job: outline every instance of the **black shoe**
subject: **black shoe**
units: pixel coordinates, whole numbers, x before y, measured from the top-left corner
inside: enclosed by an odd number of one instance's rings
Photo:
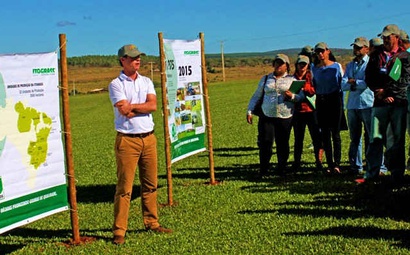
[[[319,162],[317,163],[316,164],[316,170],[319,172],[323,172],[323,164]]]
[[[274,171],[274,175],[281,177],[285,176],[285,172],[281,169],[277,169]]]

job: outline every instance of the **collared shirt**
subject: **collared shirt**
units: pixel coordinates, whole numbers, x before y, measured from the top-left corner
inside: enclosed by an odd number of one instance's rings
[[[110,99],[113,105],[122,100],[127,100],[131,104],[140,104],[146,102],[148,94],[156,94],[152,81],[147,77],[138,74],[136,80],[131,79],[122,72],[121,71],[120,75],[109,84],[109,93]],[[153,119],[151,114],[139,114],[134,117],[128,118],[119,113],[118,109],[114,105],[114,118],[115,128],[118,132],[131,134],[146,133],[152,131],[154,127]]]
[[[341,66],[338,62],[334,62],[334,63],[328,66],[323,66],[319,67],[313,66],[312,70],[313,78],[313,82],[317,95],[325,95],[334,93],[341,90],[341,81],[343,74],[343,70]]]
[[[360,62],[354,60],[348,63],[342,80],[341,86],[343,91],[349,91],[348,94],[347,109],[364,109],[373,107],[374,98],[374,94],[367,85],[365,81],[365,71],[370,57],[366,54]],[[346,81],[351,78],[356,79],[356,89],[351,92],[351,84]]]
[[[264,93],[262,105],[262,110],[265,116],[269,117],[284,118],[289,118],[293,116],[294,102],[292,101],[299,101],[303,94],[302,90],[295,96],[294,100],[285,100],[284,94],[290,87],[292,82],[296,80],[293,76],[285,74],[285,75],[279,78],[276,78],[273,73],[269,73],[265,85],[265,80],[264,76],[260,81],[257,89],[253,95],[249,103],[248,107],[248,111],[252,111],[260,98],[262,97],[262,90],[264,90]]]

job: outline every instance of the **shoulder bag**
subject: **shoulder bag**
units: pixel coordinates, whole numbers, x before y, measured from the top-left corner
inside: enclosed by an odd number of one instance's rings
[[[256,104],[253,111],[252,110],[252,114],[257,116],[259,117],[263,116],[262,105],[263,100],[264,96],[264,91],[266,83],[268,76],[269,75],[265,75],[264,83],[262,91],[262,95]]]

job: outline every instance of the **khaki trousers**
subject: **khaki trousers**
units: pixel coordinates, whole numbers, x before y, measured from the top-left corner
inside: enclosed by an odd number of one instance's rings
[[[131,137],[121,134],[117,134],[115,145],[115,151],[117,166],[117,179],[116,192],[114,198],[114,218],[113,231],[114,235],[124,236],[127,229],[130,204],[131,197],[136,168],[138,165],[139,174],[143,220],[143,222],[146,228],[155,228],[159,226],[158,220],[157,205],[157,141],[154,134],[144,137]]]

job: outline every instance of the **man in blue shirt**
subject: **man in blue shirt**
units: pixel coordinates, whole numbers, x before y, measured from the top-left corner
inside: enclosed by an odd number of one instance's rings
[[[363,37],[358,37],[351,45],[353,48],[354,59],[348,63],[341,84],[342,90],[348,92],[347,111],[347,116],[351,142],[350,141],[349,154],[350,169],[353,174],[356,174],[363,170],[363,167],[361,155],[361,140],[363,125],[365,130],[365,149],[367,149],[369,138],[368,134],[369,134],[371,126],[371,109],[373,105],[374,97],[373,93],[366,84],[365,80],[365,72],[369,58],[367,54],[369,50],[369,41]]]

